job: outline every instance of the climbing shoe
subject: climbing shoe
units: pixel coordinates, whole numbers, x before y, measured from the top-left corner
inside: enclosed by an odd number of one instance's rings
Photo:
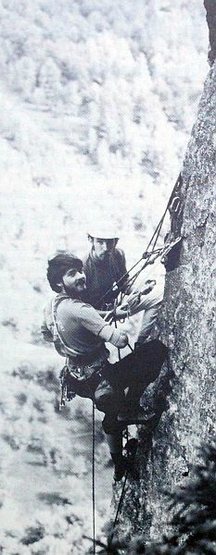
[[[135,460],[138,445],[138,441],[136,438],[132,438],[127,441],[127,442],[124,448],[127,454],[126,458],[127,464],[127,470],[133,480],[139,480],[139,473]]]
[[[116,482],[120,481],[123,477],[125,473],[128,469],[128,463],[126,457],[125,457],[122,456],[117,459],[119,460],[115,460],[114,465],[114,481]]]
[[[139,474],[137,469],[135,465],[134,459],[135,455],[133,456],[130,455],[126,457],[122,456],[118,463],[115,464],[114,475],[114,481],[117,482],[121,480],[127,471],[129,475],[130,473],[131,478],[135,480],[139,480]]]
[[[139,409],[131,410],[125,410],[120,413],[119,414],[117,418],[118,422],[123,423],[127,425],[134,424],[140,424],[145,425],[147,426],[151,424],[155,417],[155,413],[147,414],[142,407],[137,408]]]
[[[132,438],[127,441],[127,442],[124,448],[125,456],[120,453],[111,453],[111,457],[114,463],[114,478],[115,482],[120,481],[127,472],[133,480],[139,480],[139,473],[135,463],[135,460],[138,443],[138,439]]]

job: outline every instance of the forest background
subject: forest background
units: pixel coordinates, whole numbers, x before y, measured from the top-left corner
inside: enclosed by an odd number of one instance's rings
[[[91,405],[77,399],[60,415],[57,409],[59,357],[41,341],[40,328],[43,307],[50,292],[45,278],[47,259],[57,248],[70,248],[82,256],[88,249],[86,231],[90,223],[99,219],[116,220],[121,237],[120,245],[124,248],[129,265],[136,261],[145,248],[154,226],[159,220],[181,166],[207,69],[208,33],[202,1],[140,0],[107,0],[51,1],[2,0],[0,8],[1,21],[0,42],[1,90],[0,136],[1,202],[1,290],[3,294],[1,317],[2,352],[1,385],[1,492],[0,503],[2,552],[10,555],[74,553],[86,553],[89,544],[82,536],[91,534]],[[111,496],[111,470],[107,450],[100,431],[100,417],[98,413],[97,444],[97,462],[98,530],[104,526]]]

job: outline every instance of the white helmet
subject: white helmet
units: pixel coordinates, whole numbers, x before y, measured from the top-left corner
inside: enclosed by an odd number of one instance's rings
[[[106,222],[96,222],[89,225],[87,233],[93,238],[104,239],[119,239],[119,234],[117,231],[116,226]]]

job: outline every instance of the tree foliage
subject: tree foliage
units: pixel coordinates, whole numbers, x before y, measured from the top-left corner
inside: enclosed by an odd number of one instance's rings
[[[123,554],[132,555],[193,555],[215,555],[216,551],[216,440],[214,439],[206,445],[203,445],[200,450],[201,454],[201,462],[194,467],[193,476],[185,485],[178,488],[172,495],[168,494],[171,499],[170,508],[174,510],[174,515],[172,519],[171,524],[175,533],[169,537],[163,537],[160,543],[147,544],[142,536],[136,538],[128,544],[124,541],[114,540],[108,543],[108,547],[103,546],[99,554],[119,555]]]
[[[31,109],[44,110],[61,119],[65,143],[74,147],[93,167],[97,166],[109,172],[116,158],[117,166],[122,165],[130,172],[132,167],[142,172],[145,167],[153,178],[157,177],[164,167],[172,166],[170,151],[181,157],[187,139],[184,134],[189,132],[193,119],[193,108],[197,102],[202,81],[202,75],[206,70],[206,53],[203,48],[206,30],[204,25],[200,28],[202,9],[195,0],[191,0],[189,7],[185,9],[184,0],[179,0],[178,4],[164,11],[159,1],[156,11],[141,0],[134,2],[119,0],[114,4],[112,0],[72,2],[68,0],[56,3],[51,0],[31,2],[26,0],[21,5],[13,0],[8,0],[0,9],[2,24],[0,32],[0,70],[6,87]],[[178,130],[178,138],[175,145],[176,130]],[[166,32],[171,27],[174,33]]]

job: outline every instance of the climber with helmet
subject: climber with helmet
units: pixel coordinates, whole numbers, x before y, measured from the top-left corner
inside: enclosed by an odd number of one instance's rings
[[[88,233],[88,237],[91,247],[90,252],[84,261],[84,269],[86,277],[87,294],[87,298],[92,305],[97,309],[101,310],[105,310],[113,307],[114,300],[118,293],[123,290],[127,279],[127,274],[125,257],[124,252],[120,249],[116,247],[119,239],[119,234],[114,225],[104,223],[100,223],[90,226]],[[118,286],[114,292],[112,289],[114,282],[118,282]]]
[[[45,320],[42,327],[43,338],[53,341],[57,351],[67,359],[62,374],[63,383],[67,390],[67,400],[70,400],[70,391],[84,398],[91,398],[99,410],[105,413],[103,427],[110,449],[111,456],[115,466],[115,479],[120,480],[128,468],[126,459],[122,456],[122,431],[130,420],[137,423],[146,424],[148,418],[138,403],[144,390],[158,375],[166,354],[166,348],[157,340],[144,345],[138,353],[132,353],[115,364],[110,364],[108,360],[109,352],[104,343],[108,342],[122,350],[127,344],[128,338],[126,333],[117,329],[101,317],[97,310],[84,300],[86,289],[86,279],[81,260],[73,254],[62,251],[49,260],[47,275],[50,286],[57,294],[45,310]],[[125,410],[127,414],[127,424],[124,418]]]
[[[120,292],[124,292],[128,294],[125,299],[125,302],[115,310],[116,319],[124,318],[128,314],[133,315],[139,312],[143,311],[141,326],[137,340],[138,344],[144,343],[149,335],[157,319],[157,315],[163,298],[164,284],[164,272],[161,271],[161,265],[156,265],[156,281],[154,278],[155,267],[150,269],[150,274],[147,281],[145,277],[140,276],[138,284],[138,288],[131,288],[127,286],[128,273],[127,273],[125,256],[122,249],[117,248],[117,244],[119,240],[119,234],[115,226],[106,222],[99,222],[89,227],[88,233],[88,237],[91,247],[90,252],[84,261],[84,269],[86,277],[86,287],[87,285],[86,300],[100,311],[101,315],[105,316],[106,312],[113,309],[115,300]],[[114,286],[117,281],[118,286]]]

